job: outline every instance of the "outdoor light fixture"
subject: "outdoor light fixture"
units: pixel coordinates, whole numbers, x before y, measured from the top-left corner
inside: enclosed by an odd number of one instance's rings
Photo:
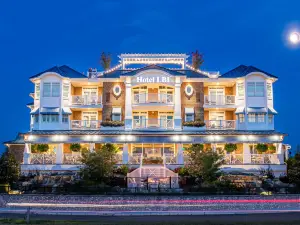
[[[291,34],[290,32],[289,39],[292,44],[296,44],[300,43],[300,33],[296,32],[292,32]]]

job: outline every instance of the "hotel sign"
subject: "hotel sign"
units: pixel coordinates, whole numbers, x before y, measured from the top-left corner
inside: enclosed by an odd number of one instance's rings
[[[164,75],[156,74],[158,75],[152,74],[143,74],[145,75],[140,75],[132,78],[132,83],[138,84],[145,83],[143,84],[152,83],[159,83],[174,84],[174,77],[172,76]]]

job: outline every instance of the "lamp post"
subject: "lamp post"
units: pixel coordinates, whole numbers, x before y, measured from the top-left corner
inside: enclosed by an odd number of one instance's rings
[[[295,45],[300,44],[300,33],[298,32],[293,32],[291,33],[290,33],[289,37],[289,41],[293,44]]]

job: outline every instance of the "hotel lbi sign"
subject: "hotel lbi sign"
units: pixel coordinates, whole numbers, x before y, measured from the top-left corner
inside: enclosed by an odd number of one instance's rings
[[[132,78],[132,83],[138,84],[145,83],[145,84],[150,83],[159,83],[174,84],[174,78],[175,77],[166,75],[158,74],[142,74]]]

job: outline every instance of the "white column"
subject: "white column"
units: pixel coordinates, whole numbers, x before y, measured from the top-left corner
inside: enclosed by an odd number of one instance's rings
[[[56,156],[56,164],[63,164],[63,144],[61,143],[57,145]]]
[[[182,123],[181,125],[182,120],[181,115],[181,82],[180,77],[176,77],[175,82],[175,88],[174,105],[174,130],[181,130],[182,128]]]
[[[243,146],[243,160],[244,164],[250,164],[251,162],[251,157],[250,148],[248,143],[244,143]]]
[[[211,144],[213,152],[216,152],[216,144],[214,143]]]
[[[184,164],[183,148],[183,144],[177,144],[177,164]]]
[[[123,144],[123,151],[122,160],[123,164],[128,164],[128,156],[129,158],[128,153],[128,144],[126,143],[127,144]]]
[[[125,94],[125,130],[131,130],[132,128],[132,104],[131,81],[131,77],[126,77],[125,85],[126,89]]]
[[[284,154],[282,150],[282,143],[277,143],[276,146],[277,153],[278,155],[277,154],[278,158],[279,164],[284,164]]]
[[[29,143],[25,143],[24,151],[23,156],[23,164],[30,164],[30,159],[31,147]]]
[[[89,143],[89,150],[90,152],[94,152],[95,148],[95,143]]]

